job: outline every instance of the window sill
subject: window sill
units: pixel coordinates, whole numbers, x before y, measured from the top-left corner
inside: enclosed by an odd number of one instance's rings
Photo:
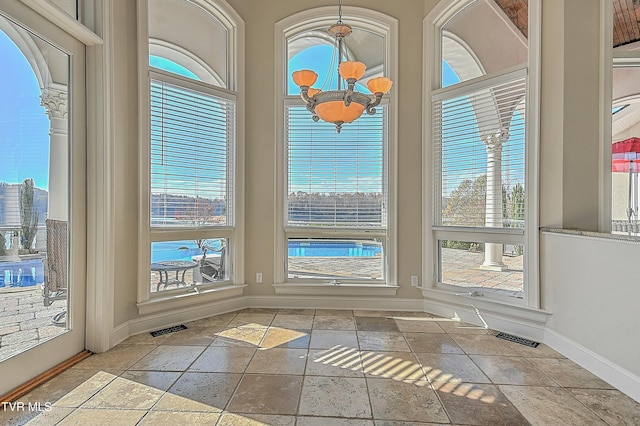
[[[553,313],[540,309],[530,307],[515,303],[508,303],[504,301],[485,297],[476,297],[464,294],[454,294],[448,291],[435,288],[421,287],[422,294],[425,299],[441,303],[454,308],[458,307],[466,309],[470,308],[477,309],[478,313],[485,313],[527,322],[531,325],[538,326],[542,326],[546,324],[547,318]]]
[[[246,285],[228,285],[226,286],[203,290],[196,292],[191,292],[179,294],[173,294],[169,296],[156,298],[143,302],[137,303],[138,310],[140,315],[144,315],[164,311],[168,309],[176,309],[197,304],[233,297],[241,296]]]
[[[337,285],[326,283],[286,283],[282,284],[273,284],[276,294],[301,295],[338,296],[395,296],[399,287],[397,286],[382,284],[344,284]]]

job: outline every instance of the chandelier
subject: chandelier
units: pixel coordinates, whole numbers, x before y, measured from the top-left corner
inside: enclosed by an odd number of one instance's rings
[[[340,0],[338,21],[329,28],[328,32],[335,40],[336,55],[338,64],[337,69],[337,90],[324,90],[311,87],[317,80],[318,74],[311,70],[300,70],[292,73],[293,82],[301,88],[300,96],[306,103],[306,107],[312,114],[312,119],[316,122],[320,119],[327,122],[335,124],[337,133],[340,133],[343,124],[352,122],[359,118],[365,110],[370,116],[376,112],[375,107],[380,104],[383,95],[389,91],[393,83],[388,77],[379,77],[368,80],[367,87],[375,97],[355,91],[355,84],[364,75],[366,68],[364,63],[356,61],[341,61],[346,56],[344,39],[352,32],[351,26],[342,22],[342,0]],[[343,79],[346,84],[346,90],[342,89]],[[330,68],[334,65],[333,59]]]

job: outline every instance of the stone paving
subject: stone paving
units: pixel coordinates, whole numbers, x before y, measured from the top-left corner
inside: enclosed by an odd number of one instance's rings
[[[53,316],[65,310],[67,304],[61,300],[48,307],[44,307],[42,292],[40,285],[29,287],[21,287],[5,289],[0,287],[0,361],[6,359],[31,348],[43,341],[59,335],[65,331],[65,327],[53,325],[52,320]]]
[[[20,288],[0,289],[0,361],[15,355],[36,345],[42,341],[63,333],[66,328],[53,325],[52,320],[53,316],[66,309],[66,302],[57,300],[51,307],[44,307],[42,292],[39,286]],[[445,283],[467,288],[486,288],[501,293],[518,296],[523,291],[523,256],[503,257],[508,269],[504,271],[487,271],[479,268],[484,259],[484,254],[465,250],[443,249],[442,254],[445,267],[442,278]],[[380,257],[289,257],[290,278],[305,278],[322,276],[334,278],[363,277],[374,279],[382,279],[382,263]],[[153,273],[151,277],[151,290],[155,292],[159,274]],[[193,282],[192,271],[188,271],[185,276],[185,283]],[[167,288],[174,289],[175,285]]]
[[[503,261],[507,269],[500,271],[482,270],[480,267],[484,261],[484,252],[477,252],[455,249],[442,249],[442,259],[444,267],[442,273],[442,282],[448,284],[469,288],[491,289],[499,293],[518,297],[523,291],[523,255],[503,256]]]

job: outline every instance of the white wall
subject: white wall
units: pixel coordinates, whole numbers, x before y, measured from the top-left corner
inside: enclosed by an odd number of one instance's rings
[[[583,236],[543,232],[541,236],[541,274],[543,307],[553,313],[547,321],[547,329],[580,345],[607,360],[613,367],[618,366],[636,376],[636,380],[640,380],[640,316],[640,273],[638,268],[640,256],[640,241],[633,242]],[[636,398],[640,397],[640,390],[636,390]]]

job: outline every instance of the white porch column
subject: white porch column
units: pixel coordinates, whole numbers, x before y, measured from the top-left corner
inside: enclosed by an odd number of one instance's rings
[[[45,107],[46,112],[50,120],[50,143],[49,166],[48,199],[48,218],[68,221],[68,105],[67,90],[66,85],[62,88],[49,88],[43,91],[41,98],[41,105]]]
[[[485,222],[485,227],[503,227],[502,216],[502,176],[501,172],[502,158],[502,144],[508,140],[508,132],[500,132],[500,133],[484,135],[481,139],[485,145],[487,153],[486,213]],[[504,271],[507,267],[502,261],[503,245],[494,243],[485,243],[485,260],[480,269],[500,271]]]

